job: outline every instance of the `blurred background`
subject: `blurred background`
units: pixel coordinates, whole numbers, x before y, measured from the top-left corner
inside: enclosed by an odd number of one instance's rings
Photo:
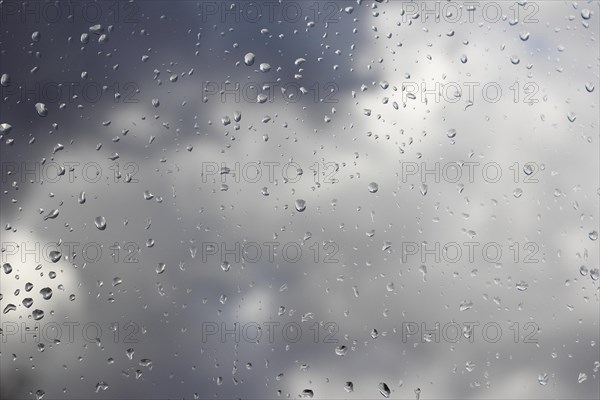
[[[598,1],[450,1],[110,1],[20,2],[0,0],[0,148],[2,171],[0,305],[2,309],[1,396],[7,399],[323,398],[472,399],[596,399],[600,396],[598,215],[600,190]]]

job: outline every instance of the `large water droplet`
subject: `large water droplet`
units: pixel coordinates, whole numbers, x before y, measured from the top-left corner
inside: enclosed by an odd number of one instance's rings
[[[378,184],[376,182],[372,182],[368,184],[368,191],[371,193],[376,193],[378,190]]]
[[[47,287],[44,288],[40,290],[40,292],[41,295],[44,300],[49,300],[52,296],[53,293],[51,288]]]
[[[244,61],[245,65],[250,66],[252,66],[253,65],[255,61],[255,57],[254,53],[248,52],[244,57]]]

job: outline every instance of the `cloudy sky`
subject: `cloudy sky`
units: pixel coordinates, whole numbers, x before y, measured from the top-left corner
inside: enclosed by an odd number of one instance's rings
[[[0,301],[2,312],[1,366],[2,396],[9,399],[275,398],[518,399],[595,399],[600,395],[598,247],[600,178],[598,2],[299,1],[245,1],[21,2],[0,1],[1,246]]]

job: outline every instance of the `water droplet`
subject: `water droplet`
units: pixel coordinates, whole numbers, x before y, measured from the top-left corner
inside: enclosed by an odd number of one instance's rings
[[[590,240],[595,241],[598,239],[598,232],[594,230],[595,231],[590,232],[589,235],[588,234]]]
[[[250,66],[252,66],[253,65],[255,61],[255,57],[254,53],[248,52],[244,57],[244,61],[245,65]]]
[[[99,393],[100,390],[102,390],[104,391],[108,389],[109,387],[109,386],[106,382],[102,381],[100,382],[98,382],[95,387],[95,393]]]
[[[7,134],[11,131],[12,127],[10,124],[6,123],[2,123],[1,125],[0,123],[0,133],[4,133]]]
[[[33,42],[39,42],[41,38],[41,35],[39,31],[36,31],[35,33],[34,31],[31,37]]]
[[[380,383],[379,384],[378,389],[381,395],[385,398],[389,398],[391,392],[387,384],[383,382],[382,382]]]
[[[526,31],[520,33],[519,36],[522,41],[527,41],[529,39],[530,35],[530,33]]]
[[[591,82],[589,82],[585,84],[585,86],[586,90],[590,93],[593,92],[595,87],[593,83]]]
[[[259,93],[257,96],[257,103],[263,104],[264,103],[268,100],[268,96],[267,95],[263,93]]]
[[[354,388],[353,386],[353,382],[349,381],[346,381],[344,387],[345,391],[349,393],[352,392],[353,392]]]
[[[459,306],[459,310],[461,311],[465,311],[470,309],[474,306],[473,305],[472,301],[470,301],[464,300]]]
[[[465,64],[466,62],[467,64],[468,59],[466,55],[461,55],[460,59],[461,63]]]
[[[579,271],[582,276],[587,276],[588,274],[588,268],[586,266],[582,265],[582,267],[581,265]]]
[[[102,230],[102,231],[106,229],[107,223],[105,217],[101,216],[99,216],[95,218],[94,222],[97,229]]]
[[[36,103],[35,106],[36,111],[40,117],[45,117],[48,115],[48,111],[45,104],[43,103]]]
[[[221,269],[226,272],[229,271],[231,266],[229,262],[225,261],[224,260],[221,264]]]
[[[302,212],[306,209],[306,205],[305,200],[299,199],[298,198],[295,202],[295,207],[298,212]]]
[[[336,347],[335,352],[337,355],[342,356],[346,355],[346,354],[348,350],[347,346],[343,345]]]
[[[368,184],[368,191],[371,193],[376,193],[378,190],[378,184],[376,182],[372,182]]]
[[[261,190],[262,195],[265,196],[269,196],[270,193],[269,192],[267,187],[263,187]]]
[[[514,197],[516,198],[520,198],[522,196],[523,192],[524,191],[520,188],[516,188],[513,192]]]
[[[453,138],[455,137],[457,132],[456,131],[455,129],[450,129],[446,132],[446,136],[449,138]]]
[[[580,372],[578,378],[578,383],[580,384],[587,380],[588,378],[587,374],[582,372]]]
[[[162,262],[159,262],[156,267],[156,273],[158,274],[163,274],[166,268],[166,264]]]
[[[50,261],[54,263],[58,262],[61,258],[62,257],[62,253],[61,252],[57,250],[54,250],[49,253]]]
[[[58,209],[55,209],[51,211],[42,219],[46,220],[51,219],[55,219],[59,214],[59,213]]]
[[[314,394],[313,390],[309,389],[304,389],[300,395],[300,397],[305,398],[313,398]]]
[[[520,291],[526,291],[528,288],[528,283],[524,281],[521,281],[516,284],[516,288]]]
[[[31,298],[24,298],[22,302],[22,303],[26,308],[30,308],[31,307],[33,303],[33,299]]]
[[[10,76],[7,74],[2,74],[0,78],[0,85],[5,87],[8,86],[8,85],[10,81]]]
[[[32,314],[33,319],[37,321],[38,320],[42,319],[44,316],[44,311],[40,310],[41,309],[37,309],[33,311]]]
[[[16,306],[13,304],[6,304],[8,305],[4,308],[3,313],[5,314],[11,311],[15,311],[16,310]]]
[[[588,9],[582,9],[581,12],[581,17],[586,20],[589,20],[591,18],[592,12]]]
[[[261,63],[259,67],[260,71],[265,73],[270,71],[271,67],[270,64],[266,63]]]
[[[599,270],[598,268],[594,268],[590,270],[590,276],[592,279],[593,280],[598,280],[599,276]]]
[[[84,191],[83,191],[79,194],[78,199],[78,203],[80,204],[84,204],[86,201],[86,196]]]
[[[518,65],[520,63],[520,59],[516,56],[512,56],[511,55],[510,60],[513,65]]]
[[[40,292],[41,295],[44,300],[49,300],[52,296],[53,293],[51,288],[47,287],[44,288],[40,290]]]
[[[12,264],[6,263],[4,264],[3,265],[3,269],[6,275],[11,273],[13,269],[11,265]]]
[[[240,122],[242,116],[240,111],[234,111],[233,117],[235,122]]]

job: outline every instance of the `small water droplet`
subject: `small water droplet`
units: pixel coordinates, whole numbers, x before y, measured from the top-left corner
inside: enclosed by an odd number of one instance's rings
[[[36,103],[35,106],[36,111],[40,117],[45,117],[48,115],[48,111],[45,104],[43,103]]]
[[[32,314],[33,319],[37,321],[38,320],[42,319],[44,316],[44,311],[40,310],[41,309],[37,309],[33,311]]]
[[[10,263],[6,263],[4,264],[3,265],[3,269],[6,275],[11,273],[13,269]]]
[[[298,212],[302,212],[305,211],[306,207],[306,203],[305,200],[299,199],[298,198],[295,202],[295,207]]]
[[[55,209],[51,211],[42,219],[46,220],[51,219],[55,219],[59,214],[59,213],[58,209]]]
[[[378,384],[378,389],[381,395],[385,398],[389,398],[391,392],[387,384],[383,382],[382,382]]]
[[[346,355],[348,349],[347,346],[343,345],[336,347],[335,352],[337,355],[342,356]]]
[[[516,198],[520,198],[522,196],[523,192],[524,191],[520,188],[516,188],[513,192],[513,196]]]
[[[376,193],[378,190],[378,184],[376,182],[372,182],[368,184],[368,191],[371,193]]]
[[[54,250],[49,253],[50,261],[54,263],[58,262],[61,258],[62,257],[62,253],[61,252],[57,250]]]
[[[517,290],[522,291],[526,291],[528,288],[528,283],[524,281],[519,281],[516,285]]]
[[[474,306],[473,305],[472,301],[470,301],[464,300],[459,306],[459,310],[461,311],[465,311],[470,309]]]
[[[166,268],[166,264],[162,262],[159,262],[156,267],[156,273],[158,274],[163,274]]]
[[[94,221],[95,225],[98,228],[96,229],[102,230],[102,231],[106,229],[107,223],[105,217],[101,216],[97,216]]]

